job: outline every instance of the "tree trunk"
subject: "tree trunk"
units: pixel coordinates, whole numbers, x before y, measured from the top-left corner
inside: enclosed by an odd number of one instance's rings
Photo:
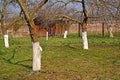
[[[48,30],[46,33],[46,40],[48,40]]]
[[[83,44],[83,49],[88,49],[88,43],[87,36],[87,32],[82,32],[82,36]]]
[[[8,34],[5,34],[4,37],[4,43],[6,48],[9,48],[9,38]]]
[[[78,37],[80,37],[80,23],[78,23]]]
[[[37,32],[36,27],[33,20],[32,20],[29,27],[31,39],[32,39],[33,47],[33,64],[32,69],[33,71],[37,71],[41,70],[41,53],[42,49],[39,44],[38,36]]]
[[[64,33],[64,38],[67,38],[67,35],[68,31],[66,29]]]
[[[102,23],[102,37],[104,37],[104,31],[105,33],[104,28],[104,23]]]
[[[39,71],[41,68],[41,54],[39,42],[38,38],[37,29],[34,23],[33,18],[31,18],[27,8],[25,4],[26,3],[24,3],[20,0],[18,0],[18,4],[19,3],[21,8],[23,11],[24,12],[26,21],[27,21],[30,33],[31,40],[33,44],[33,59],[32,70],[35,71]]]
[[[86,1],[82,0],[82,5],[84,16],[84,17],[82,25],[82,35],[83,45],[83,49],[88,49],[88,45],[87,34],[87,26],[88,14],[86,11],[85,2]],[[91,7],[91,9],[92,9],[92,8]]]
[[[88,45],[87,32],[87,23],[84,23],[83,21],[82,30],[82,35],[83,45],[83,49],[88,49]]]
[[[41,70],[41,51],[42,51],[40,46],[39,43],[40,42],[33,42],[33,65],[32,69],[33,71],[37,71]]]
[[[9,40],[8,37],[9,39],[8,34],[6,29],[5,18],[5,9],[7,5],[7,4],[6,0],[4,0],[4,1],[1,13],[1,26],[2,34],[4,37],[4,44],[6,48],[9,48]]]
[[[33,45],[33,66],[32,67],[33,71],[37,71],[41,70],[41,53],[42,49],[39,44],[38,33],[37,34],[37,29],[34,23],[34,19],[33,19],[36,12],[46,3],[47,3],[48,0],[43,0],[34,8],[32,12],[29,12],[29,11],[26,5],[26,0],[17,0],[17,1],[21,8],[25,16],[26,21],[27,21],[30,33],[31,38]]]
[[[111,25],[109,25],[108,28],[108,33],[110,38],[113,38],[114,37],[112,31],[113,31]]]

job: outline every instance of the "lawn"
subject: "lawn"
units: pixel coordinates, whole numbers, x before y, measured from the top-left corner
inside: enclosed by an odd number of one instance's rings
[[[10,44],[10,48],[6,49],[4,46],[2,37],[0,37],[0,80],[120,80],[120,36],[116,35],[114,38],[110,38],[106,36],[102,37],[99,35],[93,36],[95,35],[89,35],[88,37],[89,45],[89,49],[87,50],[83,50],[82,45],[82,41],[81,37],[77,37],[77,34],[70,34],[67,39],[63,39],[62,37],[50,37],[48,41],[46,41],[44,37],[39,38],[39,41],[43,49],[42,56],[42,67],[41,71],[32,73],[32,48],[31,41],[29,37],[11,38],[9,40]]]

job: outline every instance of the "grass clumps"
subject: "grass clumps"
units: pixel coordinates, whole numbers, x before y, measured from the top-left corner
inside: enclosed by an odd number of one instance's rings
[[[32,69],[32,45],[29,37],[15,38],[10,38],[10,48],[6,49],[7,48],[4,48],[3,40],[1,37],[0,40],[0,80],[119,80],[120,78],[120,37],[111,38],[105,37],[104,38],[100,37],[94,37],[90,35],[88,36],[89,48],[88,50],[83,50],[82,45],[82,41],[81,37],[77,37],[77,35],[75,34],[70,34],[67,39],[63,39],[62,37],[50,37],[48,41],[41,37],[39,40],[40,44],[41,45],[43,49],[42,56],[42,70],[31,75],[29,75]]]

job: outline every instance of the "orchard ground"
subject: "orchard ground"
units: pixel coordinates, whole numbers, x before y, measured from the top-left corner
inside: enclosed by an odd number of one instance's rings
[[[32,73],[32,44],[30,38],[31,37],[23,37],[11,38],[11,36],[9,40],[10,44],[10,48],[5,48],[4,46],[3,39],[4,38],[0,37],[0,80],[120,80],[120,37],[119,33],[117,34],[116,34],[114,38],[110,38],[105,35],[106,36],[102,38],[100,34],[90,34],[88,35],[89,49],[87,50],[83,50],[82,45],[82,39],[80,36],[79,38],[77,34],[71,34],[67,36],[69,37],[65,39],[61,36],[57,37],[50,37],[48,41],[43,37],[39,38],[40,45],[41,45],[43,49],[42,56],[42,67],[41,71]]]

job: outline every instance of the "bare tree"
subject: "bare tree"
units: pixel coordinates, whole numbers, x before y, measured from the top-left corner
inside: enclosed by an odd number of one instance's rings
[[[99,22],[106,25],[107,25],[107,26],[109,37],[114,37],[112,31],[113,33],[112,27],[113,29],[114,25],[118,24],[120,20],[119,20],[118,16],[119,18],[120,12],[119,14],[120,5],[120,1],[118,0],[111,0],[113,1],[107,0],[92,0],[88,1],[88,3],[89,5],[94,2],[95,2],[95,6],[93,10],[91,16],[90,14],[90,19],[94,21],[96,20],[97,24]],[[102,27],[103,33],[104,31],[104,25]],[[118,23],[115,23],[116,22]]]
[[[3,36],[5,33],[6,35],[5,28],[5,9],[7,5],[7,2],[8,1],[4,0],[1,12],[1,28]]]
[[[9,45],[9,41],[8,37],[9,37],[8,33],[8,29],[11,29],[15,23],[21,20],[21,17],[18,17],[17,16],[17,19],[15,15],[14,19],[10,19],[10,18],[14,18],[9,15],[11,14],[15,14],[10,12],[11,11],[7,11],[10,9],[6,9],[10,6],[8,5],[12,5],[11,2],[11,1],[4,0],[0,2],[1,6],[0,4],[1,8],[1,27],[2,35],[4,35],[4,39],[5,47],[7,47],[8,49]],[[10,16],[10,17],[9,18],[9,16]]]
[[[53,3],[52,7],[53,6],[56,4],[57,4],[57,8],[60,3],[61,9],[60,7],[55,10],[61,11],[62,12],[58,12],[56,15],[60,16],[59,15],[61,16],[62,14],[62,17],[65,16],[63,17],[71,20],[74,21],[76,21],[81,24],[82,26],[82,31],[83,37],[82,35],[83,43],[83,47],[84,49],[88,49],[87,33],[87,23],[89,16],[89,15],[93,9],[95,4],[94,2],[91,7],[88,9],[86,9],[86,5],[84,0],[67,0],[65,1],[61,0],[57,0]],[[67,8],[67,5],[68,7],[70,3],[75,4],[73,3],[78,3],[80,6],[82,4],[81,8],[84,10],[80,11],[78,11],[73,8],[74,9]],[[79,15],[83,14],[84,14],[83,21],[78,21],[77,19],[78,19],[78,15]],[[76,16],[76,17],[75,16],[75,14],[79,13],[78,12],[80,13],[77,15]],[[77,20],[73,19],[76,18],[76,19]],[[72,7],[74,7],[73,5]],[[61,5],[62,4],[64,5]]]
[[[33,46],[33,66],[32,67],[33,71],[37,71],[41,70],[41,52],[42,50],[39,44],[38,35],[36,31],[36,27],[34,23],[34,18],[35,14],[43,5],[47,3],[48,0],[43,0],[40,2],[39,3],[32,11],[33,12],[29,12],[29,11],[26,4],[26,0],[17,0],[17,1],[21,8],[25,16],[25,20],[26,20],[29,27],[30,34]]]

